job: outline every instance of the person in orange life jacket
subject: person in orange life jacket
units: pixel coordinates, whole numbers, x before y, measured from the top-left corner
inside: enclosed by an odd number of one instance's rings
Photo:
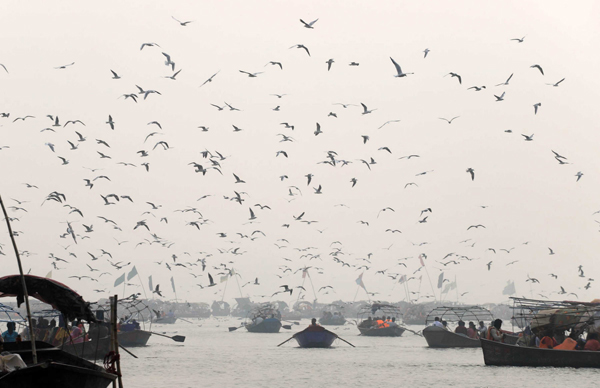
[[[557,341],[553,338],[553,332],[549,329],[541,339],[540,341],[539,348],[548,349],[552,349],[558,345]]]

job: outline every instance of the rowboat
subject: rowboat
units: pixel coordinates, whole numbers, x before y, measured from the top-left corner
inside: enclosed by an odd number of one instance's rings
[[[301,348],[326,348],[330,347],[338,336],[334,333],[322,328],[322,330],[311,330],[310,327],[302,331],[294,334],[293,337]]]
[[[245,326],[248,331],[254,333],[278,333],[282,326],[281,321],[275,318],[268,318],[263,320],[257,324],[253,322],[248,324]]]
[[[177,318],[178,317],[171,316],[168,316],[164,317],[156,318],[153,322],[153,323],[158,324],[173,324],[176,322]]]
[[[532,347],[519,346],[481,339],[481,346],[483,350],[484,361],[486,365],[505,366],[567,367],[582,368],[600,368],[600,351],[570,350],[543,349]]]
[[[393,326],[381,328],[366,327],[362,327],[358,326],[361,335],[366,336],[392,337],[400,337],[405,331],[405,329],[399,326]]]
[[[427,342],[429,347],[434,348],[477,348],[481,346],[479,340],[470,338],[464,335],[455,333],[440,327],[434,326],[429,326],[421,331]]]
[[[152,333],[148,331],[142,330],[132,330],[130,331],[120,331],[118,334],[118,341],[120,345],[127,347],[146,346],[147,343]]]
[[[334,304],[330,304],[323,309],[322,316],[319,320],[320,325],[326,325],[339,326],[345,324],[346,320],[341,311],[343,308],[338,305]]]

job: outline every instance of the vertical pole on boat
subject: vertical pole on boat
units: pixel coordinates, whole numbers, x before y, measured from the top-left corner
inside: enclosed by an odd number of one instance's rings
[[[8,229],[10,237],[14,250],[17,260],[23,291],[24,299],[26,306],[28,325],[28,329],[30,336],[30,340],[32,353],[33,363],[37,365],[37,354],[35,340],[35,332],[33,329],[31,313],[28,296],[28,293],[23,270],[22,265],[16,243],[14,237],[9,218],[8,216],[1,196],[0,197],[0,204],[2,208],[3,213]]]
[[[240,294],[240,297],[243,298],[243,296],[241,288],[239,284],[239,281],[237,277],[236,278],[235,277],[236,281]],[[233,267],[231,272],[234,274],[231,276],[235,276],[236,274],[236,273],[233,269]]]
[[[314,303],[316,306],[317,298],[317,297],[312,279],[309,273],[308,274],[308,269],[305,269],[306,273],[311,283],[311,285],[313,292],[314,299]]]
[[[111,344],[116,355],[117,377],[118,384],[119,388],[123,388],[119,355],[119,350],[117,332],[117,307],[118,295],[114,295],[111,299],[111,337],[112,339]],[[115,386],[114,381],[112,386]]]
[[[438,299],[436,297],[436,293],[432,282],[427,269],[426,266],[423,266],[425,270],[427,276],[431,287],[434,298],[434,299]]]
[[[455,276],[455,282],[454,280],[456,292],[457,304],[459,303],[459,293],[457,284],[456,275]]]
[[[140,284],[142,287],[146,301],[148,299],[147,296],[145,289],[145,288],[142,281],[140,276],[139,273],[137,273],[138,279],[140,282]]]
[[[405,291],[407,299],[407,302],[411,303],[410,296],[410,292],[408,286],[408,282],[406,281],[404,281]]]
[[[225,294],[225,293],[227,286],[229,278],[229,276],[228,276],[226,281],[225,283],[227,284],[225,284],[222,296],[221,302],[223,302]]]

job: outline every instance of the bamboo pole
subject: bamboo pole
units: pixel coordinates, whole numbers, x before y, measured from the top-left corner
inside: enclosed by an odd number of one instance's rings
[[[118,384],[119,388],[123,388],[122,376],[121,371],[119,355],[118,337],[117,328],[117,307],[118,295],[115,294],[111,299],[111,320],[112,342],[113,350],[116,355],[117,377]]]
[[[10,237],[14,250],[17,260],[23,291],[24,298],[26,306],[28,325],[28,330],[30,335],[30,339],[33,361],[34,364],[37,364],[37,353],[35,341],[35,332],[33,329],[31,313],[29,302],[29,298],[23,270],[21,261],[17,246],[14,237],[10,222],[1,196],[0,197],[0,204],[2,208],[3,213],[8,229]]]

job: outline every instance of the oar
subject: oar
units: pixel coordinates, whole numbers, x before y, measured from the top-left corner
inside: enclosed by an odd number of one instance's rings
[[[162,336],[173,340],[176,342],[184,342],[186,337],[184,336],[179,335],[171,336],[166,335],[154,332],[149,332],[152,333],[154,335]]]
[[[281,343],[278,345],[276,346],[278,347],[288,342],[289,341],[295,337],[293,336],[291,337],[285,341]]]
[[[300,325],[300,323],[295,321],[282,320],[282,321],[294,324],[295,325]]]
[[[338,339],[348,344],[353,347],[355,347],[354,345],[349,342],[338,336],[337,337]]]
[[[188,323],[194,324],[194,323],[188,320],[182,318],[178,318],[178,319]]]
[[[422,334],[418,332],[416,332],[404,327],[402,327],[403,329],[412,333],[416,335],[422,336]]]
[[[235,331],[236,330],[240,328],[245,326],[245,323],[242,323],[240,326],[236,327],[230,327],[228,328],[229,332]]]
[[[293,329],[292,328],[291,325],[282,325],[282,328],[289,330]]]
[[[121,345],[119,343],[119,347],[124,350],[130,355],[137,359],[138,357],[127,349]]]

